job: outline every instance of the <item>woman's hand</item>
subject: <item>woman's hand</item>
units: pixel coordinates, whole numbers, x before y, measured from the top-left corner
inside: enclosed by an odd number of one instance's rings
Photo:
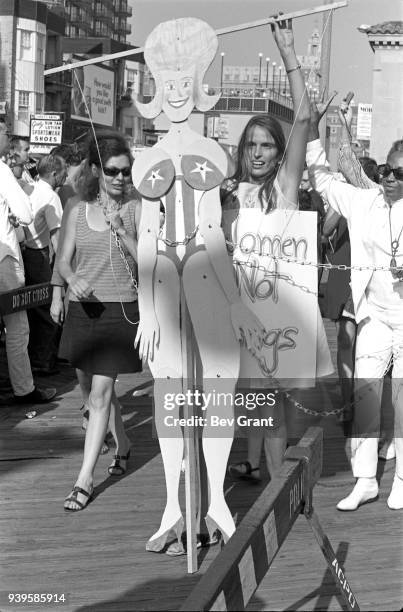
[[[288,56],[290,52],[295,53],[294,48],[294,38],[292,26],[292,19],[287,19],[289,20],[275,21],[271,26],[275,41],[282,57]],[[282,15],[280,11],[279,14],[272,16],[276,19]]]
[[[50,314],[52,319],[57,325],[61,325],[64,321],[65,315],[64,303],[63,299],[57,297],[53,297],[50,308]]]
[[[117,231],[123,229],[124,229],[123,221],[120,215],[119,211],[113,210],[112,211],[103,213],[105,214],[105,220],[107,224]]]
[[[89,297],[93,292],[93,288],[89,284],[86,279],[82,277],[77,274],[73,274],[68,281],[69,286],[71,291],[78,299],[85,299]]]
[[[19,227],[20,227],[20,225],[19,221],[14,213],[13,214],[9,208],[8,213],[8,218],[11,224],[15,229]]]
[[[353,113],[351,103],[352,97],[348,102],[345,97],[341,102],[338,109],[338,115],[342,126],[346,128],[349,134],[351,133],[351,128]]]
[[[324,102],[325,90],[322,95],[321,101],[317,103],[311,100],[310,111],[310,123],[308,141],[311,141],[319,138],[319,124],[322,118],[326,112],[332,101],[337,94],[337,91],[333,91],[329,98]]]
[[[147,314],[141,315],[135,340],[135,348],[138,348],[139,355],[145,364],[148,360],[153,361],[155,347],[158,346],[160,337],[160,327],[153,308],[147,310]]]
[[[240,301],[231,304],[230,309],[232,325],[237,339],[240,341],[244,341],[248,349],[254,355],[260,352],[263,342],[265,334],[265,330],[264,327],[260,321],[251,311],[247,306]]]

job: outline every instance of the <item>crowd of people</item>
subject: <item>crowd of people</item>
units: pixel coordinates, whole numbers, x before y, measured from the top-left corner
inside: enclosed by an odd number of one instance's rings
[[[27,285],[50,282],[53,288],[51,303],[3,316],[10,381],[17,405],[52,401],[57,390],[36,386],[32,377],[54,375],[60,358],[74,366],[83,397],[86,433],[82,466],[63,507],[69,512],[83,510],[92,496],[94,468],[110,430],[117,450],[109,469],[110,475],[124,475],[130,456],[130,441],[125,432],[114,384],[119,373],[141,372],[142,360],[148,360],[155,382],[155,405],[161,402],[168,378],[174,391],[181,377],[181,352],[179,278],[183,277],[187,304],[198,341],[207,387],[211,376],[221,379],[224,390],[232,389],[239,367],[239,339],[247,336],[241,314],[254,332],[247,341],[255,353],[261,345],[262,325],[242,310],[225,246],[238,211],[247,205],[268,215],[276,209],[317,211],[318,262],[333,264],[325,288],[323,314],[337,323],[337,361],[343,409],[342,418],[351,422],[349,437],[352,472],[357,480],[352,492],[336,506],[340,511],[352,511],[378,497],[377,466],[381,425],[382,388],[385,375],[392,377],[395,434],[390,434],[390,456],[396,456],[396,473],[387,503],[390,509],[403,509],[403,398],[401,388],[403,373],[403,251],[400,247],[403,228],[403,141],[391,143],[382,166],[366,156],[357,160],[350,144],[351,106],[343,100],[339,114],[343,129],[338,173],[331,172],[319,138],[318,125],[332,99],[317,105],[310,103],[294,47],[291,23],[274,25],[274,38],[283,60],[295,109],[295,122],[287,144],[280,123],[268,115],[253,116],[241,134],[233,172],[225,177],[226,155],[215,145],[191,131],[186,122],[193,105],[184,110],[169,106],[169,89],[158,93],[159,104],[173,123],[159,150],[155,147],[134,162],[126,140],[116,132],[104,132],[90,137],[86,149],[63,143],[32,165],[28,141],[17,136],[9,141],[7,125],[0,121],[0,293]],[[215,529],[227,540],[236,528],[223,496],[223,484],[234,432],[226,432],[221,439],[206,435],[202,440],[210,487],[210,506],[206,521],[212,542]],[[281,467],[287,442],[286,418],[281,400],[276,406],[276,428],[249,429],[247,457],[242,462],[227,466],[232,477],[260,481],[260,458],[264,447],[268,474],[274,476]],[[183,437],[167,438],[161,430],[160,441],[167,486],[167,502],[160,527],[147,544],[148,551],[163,552],[171,528],[179,537],[184,523],[178,500],[178,486],[183,456]],[[197,185],[186,168],[186,150],[195,142],[214,168],[208,188]],[[321,317],[317,337],[317,377],[330,374],[332,366]],[[166,225],[186,203],[183,193],[192,203],[190,216],[184,214],[185,240],[178,240],[180,223]],[[195,105],[207,109],[208,100],[187,80],[188,93]],[[192,299],[197,276],[192,261],[202,266],[205,289]],[[206,300],[215,293],[223,316],[210,317]],[[232,358],[223,363],[216,363],[224,334]],[[157,165],[163,162],[171,174],[169,180],[159,182]],[[171,69],[169,53],[161,63],[150,68],[156,72]],[[241,182],[250,186],[247,204],[241,198]],[[204,207],[195,205],[203,188]],[[152,181],[146,182],[147,171],[154,172]],[[163,244],[159,232],[165,226]],[[260,409],[262,418],[271,412]],[[273,389],[269,380],[264,389]],[[341,263],[345,270],[334,269]]]

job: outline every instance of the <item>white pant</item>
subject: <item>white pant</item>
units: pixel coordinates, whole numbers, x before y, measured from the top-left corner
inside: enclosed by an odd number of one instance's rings
[[[355,397],[354,436],[351,440],[352,462],[353,473],[355,477],[376,477],[377,466],[383,379],[393,356],[392,385],[392,401],[394,406],[395,420],[394,432],[396,448],[396,472],[401,479],[403,476],[403,309],[398,309],[383,311],[372,307],[370,316],[359,324],[356,346],[355,371]]]
[[[6,347],[9,375],[14,394],[20,396],[30,393],[34,388],[30,362],[28,354],[29,328],[26,311],[21,311],[11,314],[2,316],[6,329]],[[25,282],[23,265],[21,256],[19,261],[10,256],[6,256],[0,263],[0,292],[10,291],[19,287],[24,286]]]

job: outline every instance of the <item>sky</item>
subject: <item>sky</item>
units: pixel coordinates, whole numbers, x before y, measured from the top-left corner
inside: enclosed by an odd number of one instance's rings
[[[348,6],[334,11],[333,20],[329,89],[338,91],[342,98],[349,91],[355,92],[355,102],[371,103],[372,99],[372,75],[374,54],[368,42],[367,34],[359,33],[357,29],[361,24],[374,25],[385,21],[403,20],[403,0],[349,0]],[[196,17],[204,20],[216,29],[262,19],[280,11],[286,12],[319,6],[329,2],[328,0],[129,0],[129,5],[133,8],[132,35],[128,37],[128,42],[142,47],[149,33],[160,22],[179,17]],[[205,83],[212,87],[220,85],[221,51],[225,52],[224,62],[229,65],[259,65],[259,53],[279,63],[280,57],[273,41],[270,28],[265,26],[219,37],[219,46],[217,55],[205,78]],[[295,19],[294,25],[295,45],[297,55],[306,54],[308,39],[315,25],[322,31],[322,14]]]

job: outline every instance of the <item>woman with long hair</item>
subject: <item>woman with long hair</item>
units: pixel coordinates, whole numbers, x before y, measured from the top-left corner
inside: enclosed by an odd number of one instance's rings
[[[90,500],[93,489],[93,473],[106,434],[108,422],[117,447],[115,458],[109,469],[111,475],[121,475],[126,471],[130,450],[130,441],[125,433],[118,404],[114,401],[114,383],[118,373],[141,371],[141,362],[133,346],[139,320],[135,277],[136,237],[136,217],[139,213],[139,202],[126,195],[130,182],[132,158],[126,141],[117,133],[106,133],[93,139],[89,146],[85,167],[79,179],[79,203],[74,199],[67,203],[64,213],[64,234],[58,259],[59,272],[70,289],[69,307],[62,335],[62,355],[68,358],[72,366],[84,372],[92,380],[88,401],[89,419],[86,432],[83,462],[74,487],[64,504],[65,511],[81,511]],[[76,262],[74,272],[71,264],[74,257]]]
[[[281,124],[275,118],[265,114],[253,116],[246,125],[239,140],[235,173],[222,185],[223,219],[223,227],[228,243],[233,240],[233,226],[236,224],[240,208],[252,208],[260,210],[265,216],[278,209],[298,210],[298,192],[304,167],[306,146],[309,127],[310,105],[304,80],[294,48],[294,38],[290,20],[281,28],[276,27],[274,35],[288,76],[294,111],[294,121],[287,142]],[[275,416],[276,427],[248,427],[248,453],[247,460],[229,466],[229,471],[232,476],[255,481],[260,481],[260,460],[262,448],[264,444],[268,472],[272,476],[280,469],[286,445],[286,428],[282,394],[278,392],[275,408],[268,406],[256,407],[261,418]],[[332,371],[330,356],[322,322],[318,311],[318,348],[320,355],[317,360],[321,367],[321,371],[317,370],[317,375],[325,375]],[[271,382],[263,379],[262,386],[267,387]]]

